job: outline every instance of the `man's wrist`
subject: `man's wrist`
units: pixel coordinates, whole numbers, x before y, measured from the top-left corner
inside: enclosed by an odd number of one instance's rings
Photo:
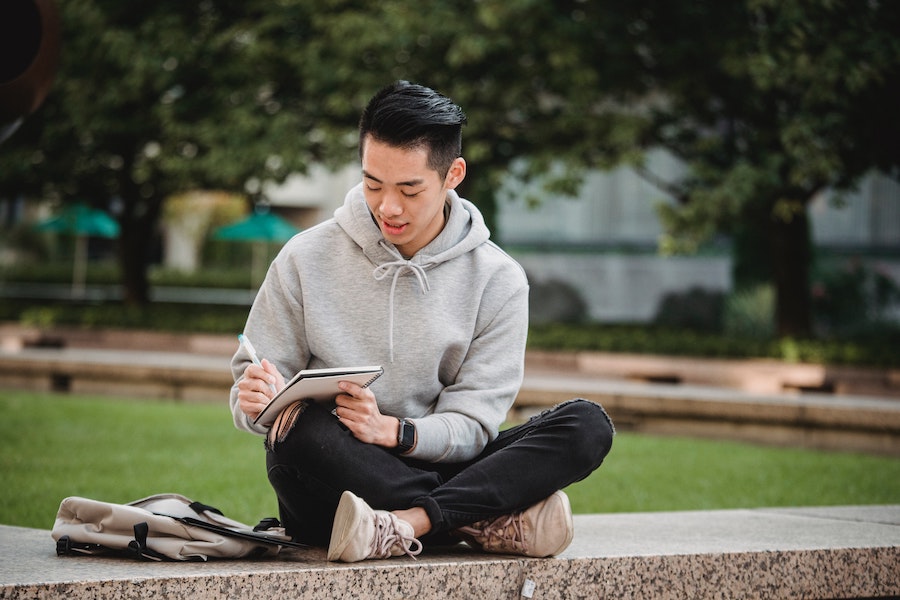
[[[400,419],[396,417],[388,417],[389,421],[389,425],[387,429],[387,436],[382,445],[391,450],[394,450],[398,445],[400,426]]]

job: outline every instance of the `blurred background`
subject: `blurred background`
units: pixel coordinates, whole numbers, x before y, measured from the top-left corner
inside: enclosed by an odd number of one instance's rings
[[[5,0],[0,12],[0,320],[33,327],[130,328],[238,332],[268,263],[290,235],[330,217],[358,176],[356,120],[368,97],[392,80],[405,79],[436,88],[464,107],[470,120],[463,137],[469,173],[461,193],[482,208],[497,242],[523,264],[532,284],[532,346],[728,356],[756,355],[795,360],[897,366],[900,343],[900,100],[900,3],[790,0],[588,1],[504,0],[456,1],[217,0],[126,3],[101,0]],[[185,324],[191,309],[203,314]]]
[[[576,513],[776,506],[898,504],[900,471],[900,160],[900,2],[833,0],[222,0],[1,0],[0,5],[0,388],[0,488],[0,523],[46,528],[61,498],[71,494],[122,502],[167,489],[210,502],[246,523],[277,510],[259,460],[259,440],[235,430],[222,404],[232,381],[227,364],[267,266],[289,236],[329,218],[359,177],[358,114],[375,91],[399,78],[434,87],[465,108],[464,152],[469,168],[461,193],[480,207],[498,244],[523,264],[532,286],[526,377],[512,418],[579,394],[603,402],[619,427],[613,461],[569,490]]]

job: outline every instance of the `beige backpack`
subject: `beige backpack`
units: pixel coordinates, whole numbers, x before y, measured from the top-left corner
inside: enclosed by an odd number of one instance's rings
[[[215,508],[189,499],[179,494],[158,494],[126,504],[117,504],[76,497],[65,498],[61,503],[51,535],[57,543],[57,554],[61,556],[79,554],[117,554],[152,560],[193,561],[205,561],[211,558],[223,559],[269,557],[276,555],[282,547],[307,547],[292,541],[275,518],[265,519],[254,528],[226,517]]]

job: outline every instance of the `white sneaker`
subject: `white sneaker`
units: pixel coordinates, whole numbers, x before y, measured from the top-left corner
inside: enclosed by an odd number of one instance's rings
[[[414,536],[413,526],[387,511],[371,509],[366,502],[349,491],[344,491],[337,508],[326,560],[332,561],[355,562],[372,558],[388,558],[405,554],[413,558],[422,551],[422,545]]]
[[[570,544],[574,536],[574,527],[571,509],[567,495],[562,491],[558,491],[546,499],[532,506],[524,511],[474,523],[455,531],[467,543],[488,552],[520,555],[532,557],[547,557],[559,554]]]

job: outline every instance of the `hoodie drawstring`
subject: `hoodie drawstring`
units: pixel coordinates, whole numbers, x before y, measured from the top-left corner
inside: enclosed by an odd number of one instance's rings
[[[397,259],[396,260],[380,264],[373,270],[373,277],[379,281],[393,274],[389,298],[389,319],[388,326],[390,359],[393,363],[394,354],[393,333],[394,311],[394,297],[396,285],[400,275],[407,271],[412,272],[417,278],[421,292],[426,294],[430,287],[424,267],[402,257],[396,249],[381,241],[380,245]]]

